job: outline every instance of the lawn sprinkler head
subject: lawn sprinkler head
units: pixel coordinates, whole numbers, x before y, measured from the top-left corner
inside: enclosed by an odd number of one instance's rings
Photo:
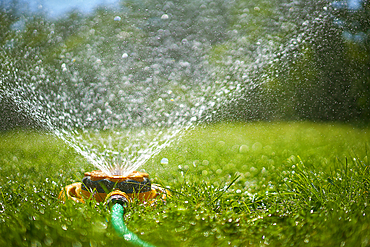
[[[151,184],[148,173],[134,171],[126,176],[118,175],[108,175],[99,170],[93,170],[95,171],[85,173],[81,183],[76,183],[66,186],[60,193],[59,198],[65,201],[67,198],[79,202],[84,202],[87,200],[94,199],[98,202],[116,203],[125,204],[135,199],[137,199],[142,202],[150,202],[158,198],[165,200],[169,192],[166,190],[156,185]]]
[[[109,176],[102,172],[103,171],[97,170],[99,171],[86,172],[84,177],[82,181],[82,190],[84,191],[101,193],[102,194],[106,193],[110,193],[111,191],[118,190],[127,194],[138,193],[145,193],[151,191],[151,183],[149,179],[149,175],[146,173],[135,171],[130,174],[126,176],[116,175]]]

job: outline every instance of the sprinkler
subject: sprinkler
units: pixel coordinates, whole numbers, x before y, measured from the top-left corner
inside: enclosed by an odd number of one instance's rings
[[[91,172],[86,172],[82,182],[78,182],[67,186],[60,192],[59,199],[65,201],[68,199],[83,203],[89,200],[94,200],[97,202],[104,202],[111,207],[111,216],[112,224],[117,233],[126,240],[137,246],[148,247],[152,245],[143,241],[128,229],[124,223],[123,218],[124,210],[130,202],[136,199],[143,203],[149,203],[151,206],[157,199],[166,200],[167,195],[170,195],[169,191],[151,183],[148,174],[143,172],[135,171],[126,176],[116,175],[108,175],[99,170],[96,170]]]
[[[108,175],[99,170],[97,170],[90,172],[86,172],[82,182],[78,182],[67,186],[60,192],[59,197],[62,200],[71,199],[75,201],[84,203],[87,200],[95,199],[98,202],[107,202],[107,203],[116,201],[120,198],[127,203],[129,203],[136,199],[143,203],[147,202],[148,203],[153,202],[157,199],[165,200],[168,193],[169,194],[168,190],[164,189],[157,185],[151,184],[148,174],[143,172],[135,171],[126,176],[118,175]]]

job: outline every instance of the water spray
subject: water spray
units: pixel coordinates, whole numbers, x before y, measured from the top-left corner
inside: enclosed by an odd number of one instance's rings
[[[169,194],[169,191],[157,185],[152,184],[147,173],[136,171],[132,172],[126,176],[122,175],[108,175],[99,170],[93,170],[95,171],[85,173],[82,182],[78,182],[67,186],[60,192],[59,197],[63,202],[69,199],[82,203],[90,200],[94,200],[97,202],[105,202],[111,209],[111,218],[112,224],[118,235],[122,237],[127,241],[137,246],[141,246],[148,247],[152,245],[143,241],[127,228],[123,220],[125,209],[133,200],[138,200],[142,203],[152,205],[158,200],[166,200],[166,198]]]

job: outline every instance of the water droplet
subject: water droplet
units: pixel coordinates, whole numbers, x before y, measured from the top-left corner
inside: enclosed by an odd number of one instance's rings
[[[162,20],[168,19],[170,17],[166,14],[163,14],[161,17]]]
[[[132,239],[132,235],[130,234],[124,234],[124,238],[126,241],[130,241]]]
[[[221,151],[225,149],[226,147],[226,143],[223,141],[219,141],[218,143],[217,141],[216,148],[217,149]]]
[[[246,145],[241,145],[239,149],[239,152],[243,154],[248,153],[249,149],[250,148]]]
[[[53,239],[47,236],[44,240],[45,245],[47,246],[51,246],[53,243]]]
[[[122,56],[122,58],[127,58],[128,56],[128,54],[127,53],[123,53]]]
[[[161,161],[160,161],[162,165],[168,165],[169,164],[169,160],[166,158],[162,158]]]
[[[121,17],[119,16],[115,16],[114,19],[114,21],[121,21]]]
[[[262,144],[259,142],[257,142],[252,145],[252,150],[254,151],[258,151],[262,149]]]

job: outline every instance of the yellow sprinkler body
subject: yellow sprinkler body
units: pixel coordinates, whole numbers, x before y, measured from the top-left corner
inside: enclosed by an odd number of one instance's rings
[[[165,200],[168,195],[170,195],[169,191],[151,183],[148,174],[143,172],[135,171],[126,176],[116,175],[108,175],[99,170],[97,170],[90,172],[86,172],[82,182],[78,182],[67,186],[60,192],[59,197],[60,200],[65,201],[68,199],[83,203],[88,200],[92,199],[98,202],[113,200],[116,198],[123,200],[128,203],[136,199],[143,203],[151,203],[158,199]]]

